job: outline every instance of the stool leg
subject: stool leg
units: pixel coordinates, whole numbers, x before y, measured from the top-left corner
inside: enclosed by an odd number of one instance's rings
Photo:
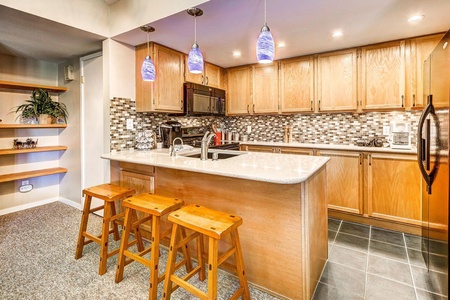
[[[201,268],[199,274],[199,279],[200,281],[204,281],[206,279],[205,262],[204,258],[203,257],[204,249],[203,238],[203,234],[200,234],[197,240],[197,247],[198,259],[198,263]]]
[[[152,235],[151,239],[152,243],[151,248],[151,253],[150,282],[149,299],[157,299],[157,293],[159,278],[159,272],[158,268],[160,251],[159,247],[160,241],[160,217],[154,216],[152,218]]]
[[[106,265],[107,265],[108,251],[108,242],[109,236],[110,220],[112,211],[111,206],[112,203],[108,202],[105,201],[104,210],[102,229],[101,243],[100,248],[100,258],[99,271],[99,275],[101,275],[105,274],[107,270]]]
[[[245,300],[250,300],[250,296],[247,279],[246,277],[243,258],[242,253],[242,249],[241,249],[239,237],[237,229],[231,231],[231,237],[232,243],[236,250],[235,254],[235,258],[238,278],[239,278],[240,285],[244,290],[242,297]]]
[[[140,232],[140,230],[139,225],[134,228],[133,229],[135,236],[135,237],[137,241],[137,248],[139,252],[143,251],[144,250],[144,246],[142,236]],[[137,214],[138,213],[134,210],[132,210],[133,215],[133,219],[134,221],[138,221],[139,220]]]
[[[118,229],[118,225],[116,221],[114,220],[112,223],[113,228],[114,240],[117,241],[121,238],[120,237]],[[115,203],[111,203],[111,216],[115,216],[117,214],[116,211]]]
[[[131,208],[126,208],[122,235],[120,247],[118,255],[118,263],[116,271],[115,282],[118,283],[122,281],[126,258],[124,254],[124,251],[128,249],[128,242],[131,226],[132,228],[132,219],[130,215]]]
[[[209,244],[208,267],[208,290],[207,299],[212,300],[216,300],[217,298],[217,288],[218,266],[218,240],[213,238],[209,237]]]
[[[90,208],[92,197],[93,196],[86,195],[85,198],[81,221],[80,226],[76,250],[75,259],[79,259],[82,255],[83,250],[84,246],[84,234],[86,231],[87,227]]]
[[[193,270],[192,263],[192,262],[188,247],[188,245],[186,244],[181,247],[181,249],[183,254],[186,261],[185,266],[187,274],[188,273]],[[182,239],[186,238],[186,231],[184,227],[180,227],[181,235]]]
[[[169,300],[171,296],[172,290],[172,285],[171,276],[174,272],[175,264],[176,260],[177,250],[175,247],[178,242],[177,238],[178,234],[178,229],[179,225],[177,224],[173,224],[171,238],[170,242],[168,259],[167,264],[165,277],[164,286],[163,299],[165,300]]]

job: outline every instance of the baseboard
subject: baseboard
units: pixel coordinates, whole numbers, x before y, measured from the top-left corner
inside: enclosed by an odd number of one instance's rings
[[[40,206],[59,201],[75,208],[81,210],[81,204],[65,198],[61,197],[53,197],[55,198],[51,198],[35,202],[17,206],[0,210],[0,216],[12,213],[17,212],[31,208]]]

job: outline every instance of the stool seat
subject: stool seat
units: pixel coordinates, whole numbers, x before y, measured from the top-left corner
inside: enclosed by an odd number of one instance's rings
[[[183,206],[184,202],[182,200],[175,198],[164,197],[162,196],[148,193],[145,193],[126,199],[122,204],[123,207],[127,207],[136,210],[156,216],[161,216],[171,212]]]
[[[157,288],[159,283],[165,279],[165,274],[159,276],[160,239],[170,236],[171,228],[161,233],[161,218],[169,213],[178,209],[184,205],[184,201],[176,198],[165,197],[158,195],[148,193],[144,193],[128,198],[123,201],[122,205],[125,209],[124,228],[122,236],[116,272],[115,282],[118,283],[123,280],[124,267],[133,261],[141,263],[150,269],[149,299],[157,299]],[[131,228],[138,228],[139,225],[147,221],[151,221],[151,244],[147,249],[139,250],[138,254],[127,249],[133,244],[128,242]],[[184,259],[177,264],[180,267],[185,264],[187,272],[192,269],[192,263],[190,257],[186,248],[183,248]],[[137,215],[137,211],[148,215],[137,219],[133,224],[130,217],[131,213]],[[144,255],[151,252],[150,259],[144,258]],[[185,235],[185,231],[181,234]]]
[[[83,195],[88,195],[105,201],[112,202],[131,196],[135,194],[135,190],[124,187],[119,186],[110,184],[102,184],[96,186],[90,187],[83,190]]]
[[[216,239],[220,239],[242,224],[243,222],[241,217],[210,209],[201,205],[190,204],[170,214],[168,218],[169,221],[178,223],[182,226]]]

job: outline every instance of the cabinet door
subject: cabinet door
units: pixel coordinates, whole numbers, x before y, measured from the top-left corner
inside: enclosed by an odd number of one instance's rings
[[[355,213],[361,215],[363,214],[363,154],[354,152],[345,152],[321,150],[318,151],[318,155],[330,157],[330,161],[327,164],[327,180],[328,202],[328,208],[341,211]]]
[[[373,217],[385,219],[417,225],[420,225],[421,215],[420,211],[421,199],[421,178],[415,155],[394,155],[370,154],[367,158],[368,173],[367,176],[368,213],[369,217]]]
[[[309,149],[292,147],[279,147],[276,152],[279,153],[286,154],[305,155],[314,155],[314,151],[313,149]]]
[[[286,60],[280,61],[280,98],[281,112],[293,112],[314,111],[314,102],[313,104],[314,94],[314,68],[313,57],[305,57],[305,58]]]
[[[318,111],[353,111],[357,109],[357,52],[355,48],[348,50],[329,53],[318,55],[317,62],[317,89]]]
[[[154,95],[155,111],[179,112],[183,112],[183,76],[184,54],[156,44],[154,46],[154,54],[156,73],[156,79],[154,82],[154,88],[155,90]]]
[[[277,62],[270,64],[265,64],[257,65],[253,66],[252,88],[253,96],[252,94],[253,104],[253,113],[277,113],[278,111],[279,92],[278,83],[278,63]]]
[[[434,49],[442,38],[444,34],[439,34],[420,38],[412,39],[410,49],[410,90],[408,99],[409,104],[408,107],[423,107],[426,105],[428,92],[424,88],[424,62]]]
[[[251,92],[251,67],[246,66],[244,67],[231,68],[227,70],[228,76],[228,83],[226,105],[227,110],[227,114],[233,115],[244,114],[250,114]]]
[[[220,88],[221,78],[221,68],[215,65],[214,65],[207,62],[205,64],[205,73],[204,84],[212,87],[219,88]]]
[[[198,84],[204,84],[204,78],[205,64],[203,73],[197,74],[196,74],[189,72],[188,63],[188,55],[184,55],[185,59],[184,66],[185,66],[184,71],[184,79],[186,82],[190,82]]]
[[[378,109],[401,108],[405,107],[405,78],[406,74],[405,69],[405,41],[400,41],[365,47],[362,48],[361,89],[364,109]]]

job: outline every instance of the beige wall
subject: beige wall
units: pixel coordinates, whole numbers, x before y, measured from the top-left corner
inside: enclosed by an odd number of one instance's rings
[[[33,206],[50,201],[53,201],[59,197],[59,188],[60,174],[29,179],[29,183],[33,185],[34,189],[27,193],[21,193],[17,190],[23,181],[0,183],[0,214]],[[14,57],[0,54],[0,80],[32,83],[48,85],[57,85],[58,66],[54,63]],[[60,165],[59,158],[64,153],[54,152],[44,152],[14,155],[0,155],[0,175],[37,169],[56,167]],[[19,130],[1,129],[0,134],[0,148],[12,148],[13,139],[18,137],[21,141],[27,138],[37,139],[40,146],[59,145],[59,129],[23,129]],[[3,123],[16,123],[16,115],[10,112],[12,108],[24,103],[30,97],[31,91],[16,91],[0,89],[0,117]],[[53,99],[58,99],[58,95],[54,94]]]

